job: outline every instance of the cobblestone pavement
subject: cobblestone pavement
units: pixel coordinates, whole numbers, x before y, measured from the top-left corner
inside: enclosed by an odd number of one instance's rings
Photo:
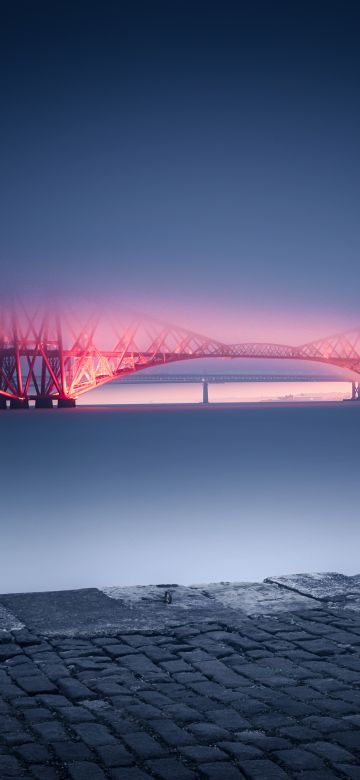
[[[0,779],[26,777],[48,780],[71,778],[75,780],[144,780],[151,778],[162,780],[234,780],[242,778],[249,780],[323,780],[360,778],[360,612],[313,603],[309,606],[266,616],[231,614],[224,609],[224,619],[188,620],[184,614],[182,623],[161,629],[78,637],[39,635],[25,628],[0,632]]]

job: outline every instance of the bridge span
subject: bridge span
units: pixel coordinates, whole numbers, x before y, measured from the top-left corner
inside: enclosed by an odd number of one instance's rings
[[[340,377],[332,375],[314,375],[308,374],[304,375],[294,374],[233,374],[229,373],[223,374],[208,373],[188,374],[166,374],[162,373],[156,374],[147,371],[132,375],[128,375],[113,381],[120,385],[128,384],[164,384],[203,383],[214,384],[233,383],[298,382],[350,382],[349,377]]]
[[[333,383],[339,382],[342,383],[346,382],[351,384],[351,400],[357,400],[359,397],[359,383],[355,381],[351,381],[348,377],[341,377],[332,375],[266,374],[168,374],[161,373],[157,374],[147,371],[133,375],[129,375],[114,381],[119,385],[133,385],[194,384],[201,384],[203,389],[203,403],[207,404],[209,400],[208,390],[209,384],[248,383]]]
[[[52,407],[55,401],[59,407],[73,406],[79,396],[103,384],[142,372],[151,367],[160,367],[174,362],[204,358],[234,358],[305,361],[340,367],[352,382],[353,398],[359,399],[360,361],[360,327],[300,345],[279,344],[266,341],[229,344],[153,318],[126,313],[121,309],[118,314],[97,313],[87,316],[65,309],[26,308],[21,305],[11,309],[0,308],[0,408],[6,408],[8,402],[11,408],[26,408],[32,400],[38,408]]]

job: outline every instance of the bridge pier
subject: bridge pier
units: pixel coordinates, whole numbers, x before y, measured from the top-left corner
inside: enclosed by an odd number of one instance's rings
[[[40,409],[49,409],[53,407],[53,399],[50,397],[40,397],[35,400],[35,408]]]
[[[11,398],[10,401],[10,409],[28,409],[29,407],[29,402],[27,399],[23,398]]]
[[[360,400],[360,382],[358,381],[353,381],[352,384],[352,394],[351,399],[355,401],[356,401]]]
[[[0,410],[6,410],[7,406],[6,399],[6,397],[2,395],[0,395]]]
[[[59,397],[58,402],[58,408],[74,408],[76,405],[76,400],[71,398],[63,398]]]
[[[208,382],[204,380],[203,379],[202,385],[203,383],[203,404],[206,405],[209,403],[208,390]]]

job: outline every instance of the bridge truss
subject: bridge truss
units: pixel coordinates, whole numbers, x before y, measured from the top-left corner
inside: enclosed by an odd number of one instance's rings
[[[360,328],[351,330],[298,346],[272,343],[253,343],[227,344],[151,317],[141,317],[122,312],[117,316],[96,313],[88,317],[81,317],[75,312],[61,312],[54,310],[28,310],[20,306],[15,310],[0,310],[0,406],[4,407],[8,398],[12,407],[28,406],[29,400],[35,400],[37,407],[48,407],[56,400],[59,406],[71,406],[79,396],[112,380],[131,375],[150,367],[161,366],[178,361],[203,358],[251,358],[311,361],[339,367],[353,373],[353,395],[359,397],[360,361]]]

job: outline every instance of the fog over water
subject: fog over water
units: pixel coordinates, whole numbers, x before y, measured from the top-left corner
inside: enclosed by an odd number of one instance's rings
[[[258,580],[273,574],[314,570],[336,570],[351,574],[359,571],[360,530],[357,510],[359,495],[359,453],[360,405],[340,403],[324,405],[257,405],[203,408],[198,406],[77,408],[73,410],[2,411],[0,421],[3,442],[1,470],[1,505],[0,592],[81,587],[118,584],[189,583],[226,580]]]

